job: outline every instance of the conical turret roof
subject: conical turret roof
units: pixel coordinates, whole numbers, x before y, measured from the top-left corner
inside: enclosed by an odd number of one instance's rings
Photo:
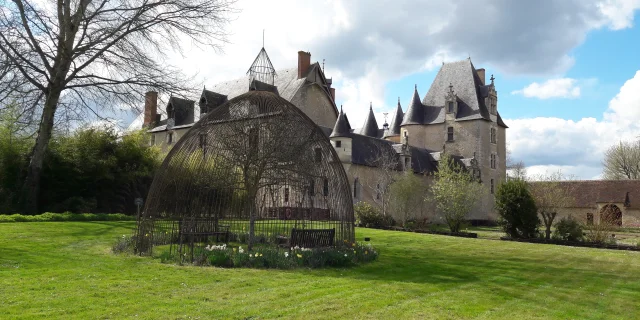
[[[401,125],[416,124],[423,124],[423,118],[424,114],[423,105],[420,99],[417,89],[417,85],[416,86],[412,98],[402,122]]]
[[[275,69],[272,64],[270,59],[264,47],[263,47],[257,56],[249,69],[246,74],[250,76],[250,81],[257,80],[261,82],[266,83],[270,85],[274,85],[274,79],[276,75]]]
[[[384,133],[384,137],[392,136],[396,136],[400,135],[400,127],[402,123],[404,116],[404,114],[401,107],[400,100],[398,97],[398,102],[397,107],[393,116],[392,117],[390,125],[388,130]]]
[[[370,110],[367,118],[362,128],[360,129],[359,134],[373,137],[377,137],[378,135],[378,125],[376,120],[372,109],[372,105],[370,105]]]
[[[351,132],[351,127],[349,123],[348,119],[346,115],[343,111],[341,106],[340,111],[337,120],[335,124],[332,132],[329,137],[340,137],[349,136]]]

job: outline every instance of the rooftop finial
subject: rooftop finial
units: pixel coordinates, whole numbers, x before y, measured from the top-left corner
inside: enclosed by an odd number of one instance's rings
[[[262,38],[263,42],[262,40],[263,44],[262,46],[264,49],[264,37],[265,29],[263,29],[263,38],[262,36],[263,40]]]
[[[417,90],[417,84],[414,84],[414,90],[418,91]]]
[[[341,113],[343,111],[343,107],[341,103],[340,110]]]
[[[400,97],[398,97],[398,104],[400,104]]]
[[[372,110],[372,102],[370,102],[370,110]]]
[[[325,71],[325,60],[323,57],[322,68],[323,74]]]
[[[450,83],[449,88],[449,92],[453,92],[453,87],[452,83]]]
[[[494,80],[495,80],[494,76],[492,73],[490,80],[491,80],[491,84],[494,84]]]

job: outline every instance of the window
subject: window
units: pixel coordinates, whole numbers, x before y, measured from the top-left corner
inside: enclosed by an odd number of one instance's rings
[[[593,225],[594,220],[594,216],[593,213],[587,213],[587,225]]]
[[[495,128],[491,128],[490,131],[490,139],[491,143],[496,143],[496,130]]]
[[[174,109],[172,104],[169,104],[167,107],[166,112],[167,110],[167,118],[169,119],[173,119],[175,116]]]
[[[359,193],[359,179],[357,178],[354,179],[353,191],[353,195],[357,200]]]
[[[335,143],[335,147],[337,148],[341,148],[341,142],[340,140],[336,140]]]
[[[155,138],[156,138],[154,133],[152,133],[150,137],[150,144],[151,146],[155,145],[156,141]]]
[[[289,202],[289,188],[287,187],[285,187],[284,192],[284,202],[287,203]]]
[[[201,133],[199,136],[199,146],[201,149],[205,149],[206,147],[207,141],[207,137],[205,133]]]
[[[491,179],[490,182],[490,193],[493,194],[494,194],[494,179]]]
[[[497,165],[496,167],[496,156],[495,154],[491,154],[490,164],[492,169],[496,169]]]
[[[173,142],[173,132],[168,132],[167,135],[167,144],[172,144]]]
[[[453,113],[454,111],[454,102],[448,102],[448,111],[449,113]]]
[[[452,127],[448,127],[447,130],[447,141],[454,141],[454,128]]]
[[[315,192],[315,181],[313,180],[311,180],[309,184],[309,186],[308,190],[309,196],[314,196]]]
[[[406,137],[408,136],[408,133],[405,129],[403,133],[405,138]]]
[[[321,162],[322,158],[322,152],[321,148],[315,148],[314,161],[318,163]]]
[[[324,179],[323,186],[323,193],[325,197],[329,195],[329,184],[328,179]]]
[[[377,184],[376,188],[377,188],[376,196],[376,200],[380,200],[381,198],[380,188],[380,184]]]
[[[258,148],[258,144],[259,140],[258,131],[256,128],[250,128],[248,132],[249,138],[249,148],[252,150],[254,150]]]

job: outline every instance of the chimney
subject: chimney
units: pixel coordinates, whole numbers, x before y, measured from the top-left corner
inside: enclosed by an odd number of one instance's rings
[[[143,127],[151,127],[156,124],[157,108],[157,101],[158,93],[154,91],[146,92],[145,97],[144,118]]]
[[[310,52],[298,51],[298,79],[305,77],[307,72],[310,65],[310,59],[311,55]]]
[[[335,88],[329,88],[330,90],[331,96],[335,104],[336,95],[335,94]]]
[[[477,74],[479,77],[483,85],[485,85],[485,69],[483,68],[481,68],[476,70]]]

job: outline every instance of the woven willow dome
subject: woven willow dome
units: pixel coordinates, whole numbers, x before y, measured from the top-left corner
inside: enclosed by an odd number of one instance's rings
[[[171,244],[171,249],[182,254],[189,252],[193,258],[194,248],[218,241],[245,243],[250,247],[257,243],[285,243],[293,230],[334,229],[334,244],[354,241],[354,220],[351,194],[346,174],[329,140],[319,127],[295,106],[270,91],[252,91],[235,98],[211,111],[197,123],[181,138],[170,152],[159,169],[152,184],[144,210],[138,221],[137,249],[140,254],[149,254],[154,245]]]

